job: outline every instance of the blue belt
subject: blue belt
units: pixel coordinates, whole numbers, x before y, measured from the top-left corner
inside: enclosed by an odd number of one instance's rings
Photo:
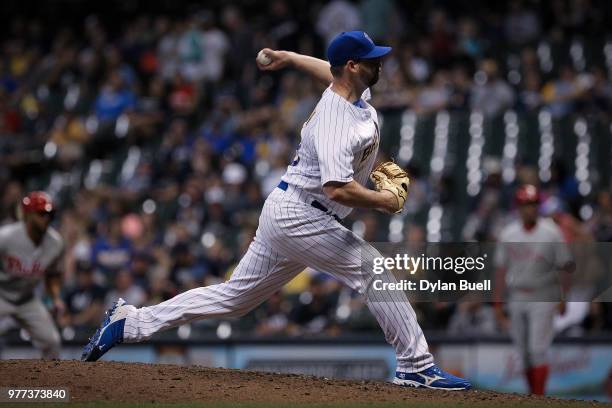
[[[322,204],[318,201],[314,199],[311,203],[311,206],[332,216],[336,221],[341,222],[341,219],[336,215],[332,213]],[[277,187],[283,191],[287,191],[289,184],[281,179]]]

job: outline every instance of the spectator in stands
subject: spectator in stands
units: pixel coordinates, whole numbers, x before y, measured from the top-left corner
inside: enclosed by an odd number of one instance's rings
[[[535,11],[525,8],[522,0],[515,0],[510,3],[510,8],[509,12],[506,16],[505,23],[505,35],[507,40],[511,43],[519,46],[530,43],[538,38],[540,34],[540,22],[538,16]]]
[[[229,65],[230,73],[232,78],[241,79],[246,71],[245,68],[252,57],[254,50],[253,41],[254,43],[254,35],[251,28],[245,19],[242,10],[238,7],[234,5],[227,5],[222,12],[222,22],[228,33],[228,45],[231,52],[227,52],[227,64]]]
[[[592,75],[593,84],[590,92],[589,105],[590,111],[596,112],[601,114],[604,116],[604,120],[610,117],[610,113],[612,110],[612,84],[606,77],[605,71],[598,67],[594,67]]]
[[[496,322],[494,310],[490,305],[480,302],[460,302],[457,306],[450,319],[448,330],[449,334],[455,335],[472,336],[476,337],[496,334],[498,330]]]
[[[301,130],[302,125],[308,118],[317,103],[316,95],[313,91],[314,85],[311,81],[306,81],[299,78],[299,76],[289,73],[282,78],[278,92],[277,105],[283,120],[288,123],[281,128],[288,127],[293,130],[297,131]]]
[[[95,103],[95,112],[98,119],[102,124],[112,123],[123,113],[129,113],[135,108],[137,100],[136,96],[130,89],[125,86],[123,78],[120,71],[116,70],[111,72],[107,81],[101,90],[99,95]]]
[[[87,132],[84,119],[71,111],[65,111],[63,114],[58,116],[54,122],[50,135],[49,140],[57,146],[58,161],[69,164],[83,157],[85,144],[90,138],[90,134]]]
[[[584,86],[579,82],[575,72],[571,66],[567,65],[560,68],[559,78],[548,82],[544,87],[542,91],[544,100],[547,104],[547,108],[554,118],[560,118],[569,114],[575,107],[578,100],[586,90]]]
[[[236,132],[239,126],[239,121],[240,107],[237,100],[233,97],[224,95],[218,98],[216,105],[209,117],[204,123],[201,129],[201,135],[215,154],[222,154],[231,146]]]
[[[200,96],[200,91],[196,84],[195,80],[189,80],[181,73],[177,73],[173,78],[167,100],[167,105],[174,114],[178,117],[186,119],[193,119],[193,116],[196,112],[196,108],[198,104]]]
[[[273,294],[255,313],[257,324],[255,328],[255,334],[262,336],[269,336],[281,334],[285,334],[289,323],[288,317],[290,312],[290,306],[280,292]]]
[[[131,272],[127,269],[121,269],[116,275],[114,282],[114,288],[110,291],[108,293],[105,299],[104,306],[105,309],[110,308],[112,304],[120,298],[124,299],[127,302],[138,307],[142,306],[146,302],[147,298],[146,292],[139,286],[135,284]]]
[[[122,57],[121,52],[116,46],[110,46],[105,51],[105,59],[107,66],[107,70],[116,71],[121,78],[123,85],[128,89],[132,89],[136,85],[137,79],[135,70],[132,66],[124,61]]]
[[[594,235],[597,242],[612,242],[612,201],[610,191],[600,191],[597,196],[597,201],[593,216],[590,221],[589,224],[590,229]]]
[[[100,234],[93,244],[91,250],[91,258],[93,266],[98,269],[106,275],[110,274],[111,276],[120,269],[128,266],[132,255],[132,245],[130,241],[124,237],[121,228],[121,220],[118,218],[112,218],[108,224],[100,223],[98,227],[100,231]]]
[[[298,23],[292,14],[292,11],[287,0],[275,0],[270,3],[268,23],[269,25],[269,29],[268,34],[270,38],[276,45],[278,49],[292,50],[296,49],[298,45],[299,27]]]
[[[21,184],[17,181],[9,181],[4,187],[2,195],[0,197],[0,225],[11,223],[17,221],[17,215],[16,213],[17,205],[24,196],[25,195]]]
[[[355,233],[365,240],[369,242],[385,241],[387,237],[381,236],[382,230],[379,225],[378,221],[375,214],[367,213],[359,214],[354,214],[350,217],[358,218],[352,228]]]
[[[425,39],[419,39],[416,44],[420,45],[416,49],[409,45],[402,46],[398,52],[400,69],[405,79],[409,83],[423,83],[431,76],[431,67],[426,55],[429,51],[429,42]]]
[[[541,90],[541,85],[540,76],[536,71],[530,70],[525,73],[524,81],[524,85],[520,91],[518,97],[519,108],[527,112],[538,112],[543,102]]]
[[[171,256],[173,264],[170,270],[170,280],[180,292],[200,286],[205,276],[206,270],[202,262],[197,257],[188,243],[180,242],[172,249]]]
[[[0,88],[9,95],[15,91],[18,87],[18,83],[16,79],[9,68],[9,66],[4,60],[0,60]]]
[[[198,16],[202,29],[201,48],[202,47],[203,58],[206,69],[204,75],[205,80],[212,83],[219,81],[224,73],[226,55],[229,50],[229,41],[226,34],[217,27],[214,14],[210,13],[201,13]]]
[[[466,111],[469,109],[471,86],[472,86],[466,67],[462,65],[457,65],[452,70],[450,74],[450,82],[451,80],[450,91],[449,108],[458,111]]]
[[[536,73],[540,73],[540,63],[537,52],[533,47],[527,46],[522,49],[520,53],[520,68],[523,79],[531,72]]]
[[[360,6],[361,18],[363,25],[362,29],[370,35],[375,42],[379,42],[387,38],[389,33],[392,29],[392,23],[397,15],[397,11],[393,0],[361,0],[359,6]]]
[[[543,106],[571,120],[577,111],[586,115],[596,155],[589,165],[601,167],[597,120],[608,133],[612,90],[602,49],[589,50],[588,43],[608,36],[599,5],[591,2],[554,2],[537,10],[523,2],[512,2],[506,21],[500,11],[507,7],[474,2],[474,10],[457,19],[453,5],[438,3],[432,12],[430,2],[416,4],[393,1],[336,0],[321,7],[281,0],[260,7],[250,3],[221,5],[222,29],[215,24],[216,12],[186,10],[169,2],[169,12],[157,17],[146,4],[132,19],[88,16],[81,26],[55,30],[56,21],[28,22],[7,26],[0,42],[0,195],[0,224],[16,220],[15,209],[25,186],[52,190],[62,212],[56,220],[67,241],[65,260],[67,281],[75,286],[67,291],[76,304],[87,297],[77,287],[88,279],[76,266],[85,259],[95,267],[92,279],[105,293],[119,286],[139,303],[145,294],[155,304],[195,285],[224,281],[251,238],[263,198],[276,187],[299,142],[299,131],[323,88],[290,70],[270,74],[257,71],[253,59],[260,47],[284,48],[321,56],[329,38],[339,31],[360,28],[362,15],[371,35],[394,45],[394,52],[385,63],[373,96],[383,124],[381,154],[397,157],[397,144],[411,134],[408,126],[400,133],[392,128],[407,125],[403,110],[414,107],[418,113],[433,113],[443,109],[452,110],[446,166],[460,165],[471,109],[484,112],[484,154],[500,154],[504,130],[494,118],[509,109],[537,113]],[[267,312],[269,325],[260,331],[283,333],[283,316],[295,334],[342,323],[347,330],[369,330],[377,327],[366,306],[351,293],[334,288],[327,282],[315,283],[316,303],[301,304],[289,293],[282,291]],[[593,193],[581,196],[573,172],[558,168],[554,159],[567,153],[567,144],[555,145],[551,178],[545,189],[566,207],[589,218],[589,207],[594,210],[587,226],[597,241],[612,241],[612,212],[606,171],[593,172]],[[404,211],[412,222],[426,225],[430,206],[443,192],[444,222],[465,212],[461,188],[449,189],[450,179],[445,177],[442,189],[418,169],[428,165],[428,121],[418,116],[413,130],[413,158],[407,165],[411,180],[410,198]],[[463,235],[466,239],[493,241],[508,212],[504,183],[487,178],[468,213]],[[538,161],[537,116],[519,116],[519,148],[516,156],[517,179],[537,184],[539,174],[529,166]],[[368,239],[387,240],[392,229],[387,219],[355,212],[348,221]],[[580,33],[588,71],[577,74],[560,66],[557,50],[569,49],[574,33]],[[414,307],[430,329],[443,329],[453,309],[448,304],[432,303]],[[612,326],[611,310],[606,303],[592,306],[584,328],[602,331]],[[407,225],[403,228],[418,247],[426,239],[426,229]],[[543,65],[541,42],[551,45],[551,71]],[[523,119],[536,121],[535,138],[524,138]],[[515,90],[504,80],[506,69],[521,74]],[[536,151],[525,151],[525,140],[535,141]],[[128,150],[139,151],[128,161],[124,157]],[[128,227],[129,237],[122,234],[121,221]],[[190,248],[173,253],[182,242]],[[485,158],[480,169],[489,175]],[[71,12],[85,9],[77,2]],[[522,180],[526,168],[530,180]]]
[[[329,44],[333,38],[341,32],[359,29],[361,25],[361,17],[358,8],[350,2],[345,0],[333,0],[321,8],[318,14],[316,25],[316,32],[323,37],[325,44]]]
[[[504,225],[508,222],[507,215],[508,208],[503,195],[502,170],[500,161],[490,157],[483,159],[483,168],[486,178],[481,192],[477,201],[476,208],[469,214],[462,231],[463,239],[467,241],[488,242],[492,242],[496,240]]]
[[[450,101],[451,91],[449,84],[447,72],[442,70],[440,70],[435,73],[430,85],[421,90],[418,94],[414,105],[414,109],[416,113],[425,115],[437,112],[441,110],[446,109]]]
[[[106,289],[94,281],[93,265],[86,261],[77,262],[76,269],[76,283],[75,287],[68,291],[64,298],[67,309],[67,313],[61,323],[62,326],[84,327],[91,327],[96,325],[104,312]]]
[[[309,333],[321,333],[332,327],[336,302],[335,294],[331,294],[326,290],[325,279],[321,276],[315,276],[311,280],[309,289],[300,295],[299,304],[291,311],[290,318],[291,324],[290,329],[290,333],[294,334]]]
[[[445,9],[435,9],[430,13],[428,25],[428,36],[430,51],[430,55],[434,65],[439,68],[445,68],[450,63],[452,55],[455,51],[455,33],[452,24],[447,15]]]
[[[193,14],[187,23],[184,31],[182,31],[177,43],[178,51],[180,77],[189,82],[198,82],[204,79],[206,75],[206,64],[204,52],[202,25],[212,19],[211,12],[204,10],[197,13]]]
[[[191,150],[190,141],[188,137],[188,125],[186,121],[181,119],[174,119],[169,125],[164,135],[160,146],[155,155],[154,163],[156,179],[163,176],[179,180],[183,180],[190,171],[190,157]]]
[[[170,282],[162,276],[152,276],[149,283],[149,287],[147,293],[148,298],[146,302],[147,305],[151,305],[160,303],[173,297],[177,295],[178,293],[174,287],[171,282]]]
[[[139,251],[135,252],[131,262],[130,268],[135,284],[140,287],[144,290],[148,292],[150,288],[150,283],[151,279],[149,275],[150,272],[155,260],[147,251]]]
[[[179,42],[185,29],[185,22],[181,21],[172,21],[165,17],[159,17],[156,23],[157,31],[160,37],[157,47],[157,59],[159,62],[159,67],[158,71],[162,78],[167,81],[175,77],[178,72],[180,62],[179,51]]]
[[[476,60],[480,59],[487,48],[487,42],[478,32],[478,26],[474,20],[470,18],[464,18],[459,21],[458,32],[458,41],[457,45],[459,53]]]
[[[505,220],[501,209],[500,196],[492,194],[484,194],[480,200],[477,209],[469,215],[465,223],[462,233],[464,241],[483,242],[490,242],[495,240],[502,227]]]
[[[495,116],[501,114],[507,109],[513,106],[515,97],[512,89],[505,80],[500,77],[497,62],[491,59],[486,59],[480,64],[480,68],[474,76],[474,85],[472,88],[470,105],[472,110],[480,111],[488,116]]]

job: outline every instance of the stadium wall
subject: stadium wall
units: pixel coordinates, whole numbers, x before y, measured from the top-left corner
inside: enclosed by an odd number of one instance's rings
[[[116,361],[194,365],[313,375],[330,378],[344,378],[378,380],[390,380],[394,375],[395,357],[392,349],[377,337],[360,339],[248,339],[224,341],[211,339],[203,341],[172,341],[165,339],[140,345],[131,345],[114,350],[107,358]],[[467,339],[446,339],[433,337],[430,343],[437,357],[437,361],[450,371],[471,379],[477,388],[508,392],[526,393],[521,364],[510,342],[504,339],[477,340]],[[566,398],[609,400],[605,392],[612,368],[612,338],[562,338],[557,340],[551,352],[551,375],[547,390],[550,395]],[[12,342],[0,350],[0,359],[37,358],[37,352],[26,343]],[[81,351],[81,343],[69,342],[64,345],[62,359],[79,359]]]

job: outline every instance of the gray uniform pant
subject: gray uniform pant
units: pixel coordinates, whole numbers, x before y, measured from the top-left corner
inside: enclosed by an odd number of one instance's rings
[[[526,368],[539,366],[547,363],[547,355],[554,337],[553,320],[556,310],[557,302],[528,302],[513,302],[509,303],[509,308],[511,323],[511,335]]]
[[[16,320],[20,326],[26,330],[30,335],[34,346],[42,351],[42,357],[46,359],[54,359],[59,358],[61,343],[60,336],[51,316],[40,300],[36,298],[19,305],[13,304],[1,298],[0,299],[0,317],[10,316]]]

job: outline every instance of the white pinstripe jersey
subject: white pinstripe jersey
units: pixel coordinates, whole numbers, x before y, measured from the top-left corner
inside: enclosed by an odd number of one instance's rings
[[[380,137],[377,112],[367,101],[370,97],[370,90],[366,89],[361,97],[362,108],[354,105],[328,87],[325,91],[310,117],[303,126],[301,133],[301,141],[293,161],[281,179],[293,187],[308,194],[311,200],[317,200],[339,217],[344,218],[351,212],[351,208],[330,200],[323,191],[323,186],[330,181],[347,182],[354,180],[362,185],[366,184],[377,155]]]

